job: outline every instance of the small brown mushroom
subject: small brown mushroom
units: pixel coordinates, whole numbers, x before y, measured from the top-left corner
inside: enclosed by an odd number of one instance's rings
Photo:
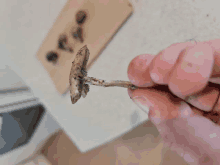
[[[70,85],[70,93],[72,104],[76,103],[83,95],[84,99],[89,91],[89,84],[92,85],[107,87],[111,87],[115,86],[129,88],[133,89],[137,89],[138,87],[133,85],[133,84],[128,81],[123,81],[119,80],[113,81],[108,81],[102,80],[92,77],[87,77],[87,63],[89,59],[89,51],[86,45],[79,50],[73,62],[72,63],[72,67],[70,73],[69,81]]]

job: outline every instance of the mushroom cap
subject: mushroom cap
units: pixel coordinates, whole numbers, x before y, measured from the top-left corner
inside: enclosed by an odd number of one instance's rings
[[[89,57],[89,50],[87,47],[87,45],[85,45],[78,51],[73,62],[72,63],[72,67],[70,73],[69,81],[70,85],[70,95],[72,103],[73,104],[74,104],[81,98],[82,92],[84,89],[84,77],[87,76],[84,72],[84,75],[82,71],[86,71],[87,69],[87,64]]]

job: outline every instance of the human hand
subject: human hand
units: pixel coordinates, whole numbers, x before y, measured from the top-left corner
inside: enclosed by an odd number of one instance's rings
[[[170,147],[171,150],[177,152],[185,161],[191,165],[197,164],[204,165],[211,165],[220,164],[220,120],[220,103],[219,96],[220,82],[218,78],[220,77],[220,39],[210,41],[194,43],[189,42],[185,43],[180,43],[174,44],[162,51],[156,56],[148,54],[141,55],[134,58],[130,63],[128,70],[128,77],[133,84],[140,87],[139,89],[133,90],[128,89],[129,95],[136,104],[147,113],[149,106],[149,118],[155,125],[160,133],[165,144]]]

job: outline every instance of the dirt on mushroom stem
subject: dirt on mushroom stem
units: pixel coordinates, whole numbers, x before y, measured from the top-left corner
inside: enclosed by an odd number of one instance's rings
[[[81,97],[81,95],[84,97],[86,97],[86,95],[89,91],[89,85],[87,84],[93,85],[107,87],[122,87],[134,89],[135,89],[139,88],[135,86],[131,83],[132,82],[119,80],[112,81],[108,81],[102,80],[92,77],[87,77],[87,73],[86,69],[87,67],[87,63],[89,59],[89,50],[86,45],[79,50],[73,62],[72,61],[72,65],[69,78],[70,88],[70,92],[71,100],[73,104],[77,102]]]

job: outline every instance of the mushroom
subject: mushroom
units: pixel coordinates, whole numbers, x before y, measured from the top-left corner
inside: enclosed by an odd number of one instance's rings
[[[73,62],[72,63],[72,67],[70,73],[69,79],[70,87],[70,95],[72,103],[73,104],[74,104],[83,96],[84,99],[89,91],[89,84],[92,85],[100,86],[105,87],[114,87],[112,86],[123,87],[132,89],[136,89],[139,88],[131,83],[132,82],[126,81],[117,80],[113,81],[107,81],[99,79],[92,77],[87,77],[87,63],[89,59],[89,50],[86,45],[79,50]]]

